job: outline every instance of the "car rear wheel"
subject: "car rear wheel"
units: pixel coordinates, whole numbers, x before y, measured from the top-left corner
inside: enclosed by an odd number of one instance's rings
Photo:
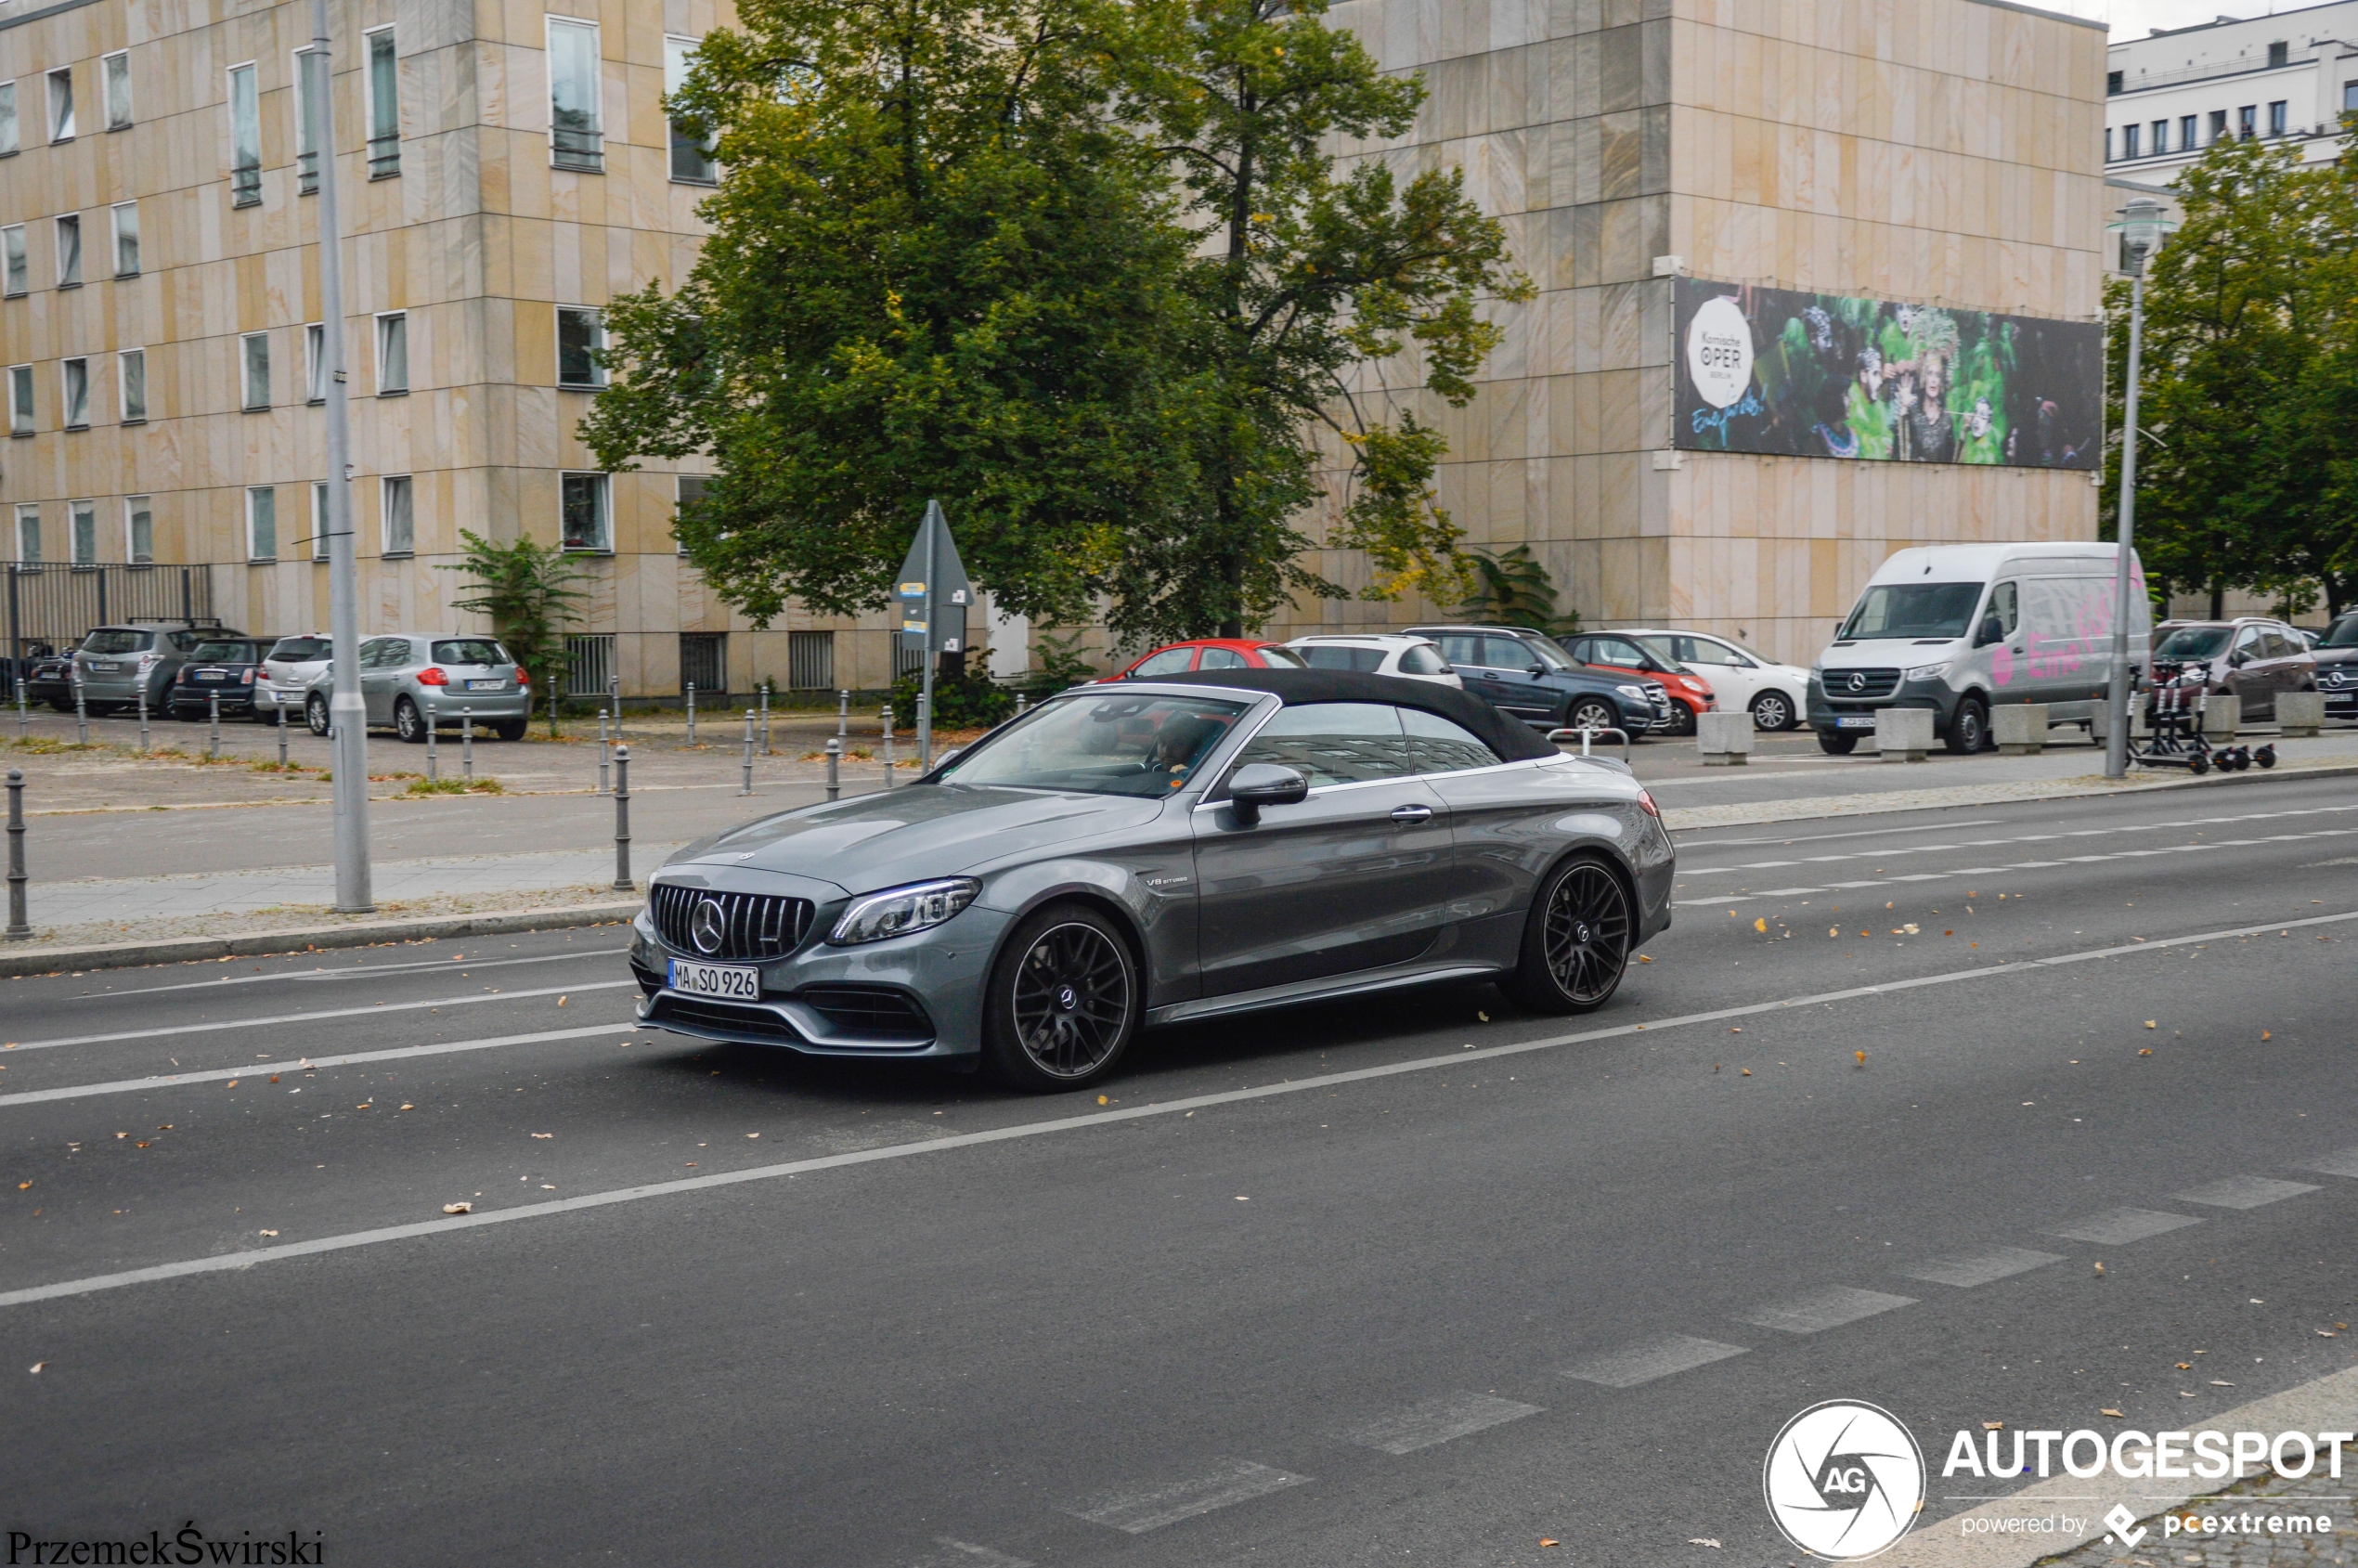
[[[996,1080],[1011,1087],[1035,1092],[1061,1092],[1085,1088],[1109,1073],[1134,1038],[1142,1010],[1137,968],[1127,943],[1109,920],[1083,904],[1051,904],[1018,925],[993,968],[985,1010],[984,1066]]]
[[[1527,919],[1520,963],[1501,987],[1517,1002],[1537,1012],[1561,1015],[1592,1011],[1613,996],[1626,970],[1636,927],[1630,898],[1622,881],[1600,859],[1584,854],[1566,862],[1543,881]]]
[[[1769,732],[1780,732],[1792,728],[1795,721],[1795,712],[1792,702],[1782,692],[1770,691],[1758,693],[1750,707],[1756,729]]]
[[[493,727],[497,738],[502,742],[517,742],[524,739],[529,720],[522,718],[498,720]]]
[[[396,701],[394,717],[396,735],[402,741],[408,744],[423,744],[426,738],[426,722],[413,701],[406,695]]]
[[[325,695],[315,693],[307,697],[304,706],[304,718],[307,728],[317,736],[324,737],[329,734],[330,727],[330,706]]]
[[[1858,741],[1857,733],[1820,728],[1817,732],[1821,750],[1828,755],[1846,756],[1854,753]]]
[[[1577,730],[1584,729],[1600,730],[1621,728],[1619,715],[1611,706],[1600,699],[1592,697],[1575,701],[1567,714],[1565,727]]]

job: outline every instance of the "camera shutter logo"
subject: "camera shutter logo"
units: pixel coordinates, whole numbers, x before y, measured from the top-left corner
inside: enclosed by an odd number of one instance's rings
[[[1841,1562],[1876,1556],[1900,1539],[1911,1526],[1925,1496],[1925,1467],[1921,1452],[1906,1428],[1884,1409],[1860,1402],[1835,1399],[1810,1407],[1789,1420],[1770,1446],[1763,1470],[1764,1497],[1772,1519],[1794,1546],[1822,1558]]]
[[[719,951],[725,939],[726,924],[722,912],[716,901],[706,897],[696,904],[691,922],[691,937],[698,951],[708,955]]]
[[[1721,294],[1699,305],[1689,325],[1686,346],[1688,375],[1699,397],[1715,408],[1727,408],[1742,400],[1750,387],[1755,358],[1751,325],[1732,298]]]

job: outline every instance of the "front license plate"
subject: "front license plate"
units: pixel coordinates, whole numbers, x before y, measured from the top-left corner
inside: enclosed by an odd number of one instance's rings
[[[759,970],[748,965],[722,965],[670,959],[667,965],[667,987],[682,993],[752,1002],[760,1000]]]
[[[470,679],[465,683],[466,689],[473,691],[494,691],[502,689],[505,684],[504,680],[498,679]]]
[[[1872,730],[1874,726],[1875,720],[1872,715],[1843,716],[1837,719],[1835,726],[1839,729],[1861,729]]]

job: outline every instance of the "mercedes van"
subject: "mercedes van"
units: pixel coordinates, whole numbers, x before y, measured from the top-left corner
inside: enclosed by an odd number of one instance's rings
[[[1990,745],[1990,711],[2003,703],[2046,704],[2050,726],[2089,725],[2106,696],[2113,621],[2117,547],[2106,542],[1933,546],[1898,551],[1879,567],[1809,674],[1806,715],[1825,752],[1843,756],[1873,731],[1876,709],[1892,706],[1929,707],[1949,752],[1972,753]],[[2131,552],[2129,656],[2136,670],[2147,668],[2152,616],[2142,569]]]

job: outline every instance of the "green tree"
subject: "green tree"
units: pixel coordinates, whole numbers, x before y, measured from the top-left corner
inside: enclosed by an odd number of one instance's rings
[[[1409,129],[1426,92],[1417,77],[1386,77],[1353,34],[1326,24],[1327,0],[1137,0],[1123,58],[1125,115],[1184,182],[1185,223],[1203,239],[1185,278],[1193,317],[1187,350],[1211,382],[1190,423],[1197,483],[1190,508],[1139,518],[1114,575],[1113,628],[1124,641],[1212,632],[1232,636],[1263,621],[1293,594],[1340,598],[1345,590],[1301,564],[1309,541],[1297,521],[1317,496],[1320,426],[1349,472],[1328,547],[1366,551],[1375,570],[1369,598],[1421,590],[1446,603],[1467,586],[1457,529],[1432,490],[1444,440],[1410,408],[1394,406],[1376,366],[1409,349],[1432,396],[1462,407],[1500,330],[1479,311],[1482,296],[1524,301],[1534,289],[1508,262],[1505,230],[1467,200],[1458,170],[1427,170],[1401,185],[1381,158],[1340,168],[1334,144],[1399,136]]]
[[[1004,608],[1048,620],[1085,619],[1120,556],[1122,529],[1164,512],[1189,486],[1188,392],[1177,288],[1189,240],[1158,192],[1164,176],[1150,153],[1108,118],[1109,36],[1130,24],[1114,0],[743,0],[737,28],[706,34],[689,86],[669,106],[712,132],[727,175],[701,210],[714,230],[676,293],[654,285],[610,306],[608,357],[622,372],[580,428],[604,466],[709,451],[719,472],[679,526],[690,560],[719,592],[763,626],[792,598],[824,613],[852,613],[878,605],[930,497],[943,500],[969,570]]]
[[[486,616],[499,641],[546,694],[551,736],[558,735],[564,678],[569,667],[566,628],[579,620],[574,606],[588,596],[573,585],[587,579],[559,547],[544,547],[525,537],[501,546],[462,528],[463,560],[439,568],[467,574],[472,596],[453,602],[453,608]]]
[[[1565,635],[1579,629],[1578,613],[1557,611],[1557,590],[1544,565],[1533,556],[1529,543],[1522,543],[1503,552],[1472,551],[1467,557],[1475,579],[1474,590],[1456,608],[1458,615],[1488,624],[1521,627],[1550,636]]]

